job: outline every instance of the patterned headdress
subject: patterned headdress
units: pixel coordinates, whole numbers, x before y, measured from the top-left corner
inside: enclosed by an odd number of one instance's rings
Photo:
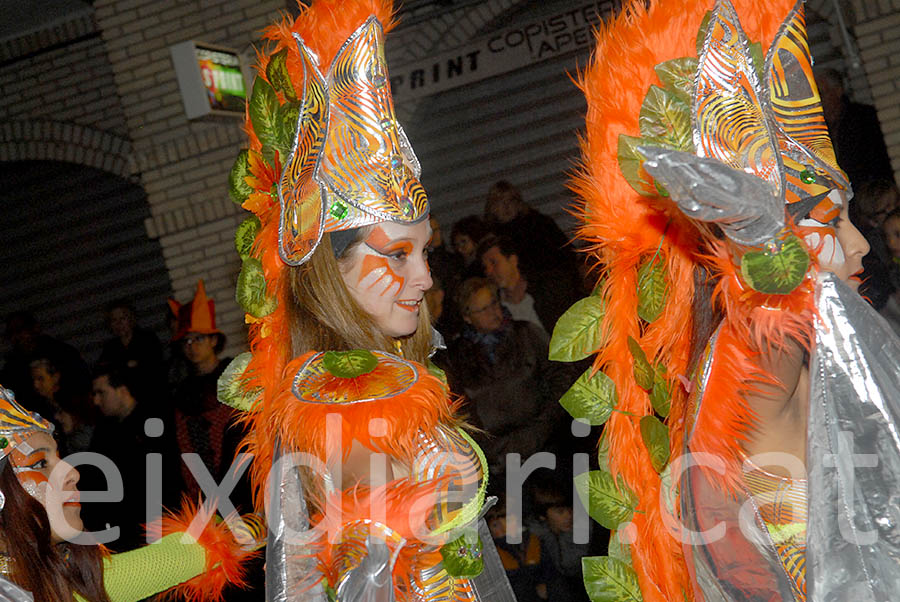
[[[593,365],[560,401],[573,416],[605,428],[600,444],[600,469],[580,477],[579,488],[590,501],[591,514],[608,528],[623,530],[610,544],[610,556],[589,561],[584,571],[589,590],[614,599],[691,600],[693,590],[679,541],[670,534],[679,457],[689,435],[692,449],[734,462],[741,456],[740,444],[752,427],[753,415],[742,395],[748,374],[760,374],[753,349],[781,346],[791,335],[803,340],[813,330],[815,259],[850,188],[846,177],[836,165],[811,68],[801,1],[707,0],[632,0],[600,30],[592,61],[580,80],[588,105],[581,169],[571,185],[582,201],[583,224],[577,233],[605,273],[593,296],[576,303],[560,320],[551,343],[551,359],[576,360],[596,354]],[[728,327],[716,343],[728,358],[707,381],[704,412],[696,418],[689,405],[690,368],[697,362],[690,335],[696,312],[711,312],[720,310]],[[710,296],[695,288],[696,275],[711,274],[713,308],[694,305]],[[728,470],[715,481],[728,490],[740,473]]]
[[[5,459],[15,449],[21,447],[29,436],[36,432],[43,432],[51,435],[54,429],[53,425],[36,413],[29,412],[17,402],[12,391],[0,386],[0,460]],[[0,491],[0,510],[5,505],[5,495]]]
[[[288,270],[309,260],[323,236],[385,221],[414,224],[428,217],[428,201],[418,178],[420,168],[406,137],[395,118],[384,52],[384,31],[392,28],[392,5],[389,0],[317,0],[302,8],[296,19],[286,16],[283,21],[266,29],[263,35],[272,45],[258,56],[258,71],[245,122],[250,147],[240,153],[230,174],[231,198],[254,214],[238,227],[235,242],[243,263],[235,294],[250,324],[250,352],[237,356],[220,380],[219,399],[247,412],[254,434],[247,442],[255,456],[256,484],[262,484],[276,443],[266,438],[267,426],[254,423],[262,408],[279,391],[285,367],[291,359],[291,340],[287,308],[293,301],[288,283]]]

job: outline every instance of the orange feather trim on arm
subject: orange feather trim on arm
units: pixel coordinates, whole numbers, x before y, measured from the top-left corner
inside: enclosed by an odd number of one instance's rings
[[[245,562],[258,555],[258,551],[248,550],[236,541],[225,521],[218,523],[208,508],[185,499],[178,514],[167,514],[158,522],[148,524],[148,536],[154,539],[175,533],[181,533],[197,542],[205,551],[205,572],[164,592],[164,596],[177,597],[189,602],[218,601],[224,600],[222,592],[226,585],[245,587]],[[196,518],[207,524],[199,534],[190,529],[191,525]]]

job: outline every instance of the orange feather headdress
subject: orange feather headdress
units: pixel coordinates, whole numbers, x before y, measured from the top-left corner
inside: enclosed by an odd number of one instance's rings
[[[384,59],[382,32],[394,26],[391,0],[315,0],[295,18],[288,17],[264,30],[263,37],[271,43],[266,51],[258,53],[257,76],[245,121],[250,147],[240,153],[229,176],[232,199],[254,214],[237,229],[236,245],[243,261],[236,294],[250,325],[250,352],[238,357],[220,381],[220,400],[246,411],[244,419],[250,430],[243,447],[255,457],[251,473],[258,508],[263,502],[262,490],[275,452],[277,429],[269,428],[261,408],[271,407],[279,393],[291,354],[291,339],[287,308],[293,301],[288,283],[288,266],[303,263],[312,254],[323,234],[386,220],[414,222],[427,216],[427,200],[418,181],[418,164],[395,118]],[[365,136],[372,145],[343,143],[354,136]],[[344,156],[349,148],[358,150],[351,158]],[[385,152],[367,154],[366,148]],[[359,124],[365,131],[352,130]]]
[[[652,457],[643,419],[660,409],[651,397],[652,389],[637,376],[647,365],[651,380],[662,377],[672,404],[667,419],[669,446],[675,463],[682,449],[688,411],[686,383],[690,378],[695,300],[695,272],[700,268],[717,280],[712,299],[732,329],[724,342],[735,361],[711,386],[719,397],[704,411],[706,424],[694,426],[704,450],[734,459],[754,419],[739,390],[747,386],[748,373],[757,373],[754,349],[781,344],[788,335],[811,332],[813,312],[813,293],[808,278],[790,294],[767,294],[752,290],[743,283],[729,246],[709,228],[685,216],[659,182],[649,176],[639,149],[639,137],[652,129],[655,145],[693,152],[689,107],[692,99],[678,92],[695,87],[696,56],[705,38],[698,36],[715,4],[713,0],[631,0],[617,16],[600,27],[591,63],[579,79],[587,100],[586,132],[582,142],[582,164],[570,185],[580,199],[578,210],[583,221],[577,233],[597,263],[605,267],[599,294],[605,305],[593,369],[604,372],[614,384],[617,403],[605,427],[603,446],[610,473],[638,499],[629,529],[632,565],[645,601],[690,600],[693,591],[680,544],[665,527],[660,495],[668,489],[659,473],[658,458]],[[746,36],[768,48],[797,0],[776,0],[762,4],[753,0],[732,1]],[[665,121],[680,112],[688,115],[687,139],[675,140],[676,129]],[[648,298],[656,296],[656,311],[647,311]],[[839,180],[839,170],[827,172]]]

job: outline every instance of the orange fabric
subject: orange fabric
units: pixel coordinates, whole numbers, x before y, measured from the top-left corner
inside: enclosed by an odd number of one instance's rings
[[[696,55],[696,40],[703,16],[715,6],[713,0],[634,0],[625,3],[620,13],[599,28],[592,62],[580,75],[579,84],[586,96],[588,106],[581,165],[571,185],[580,199],[579,212],[583,222],[577,233],[596,263],[606,266],[602,294],[608,306],[601,326],[604,337],[593,366],[604,371],[615,382],[619,403],[606,427],[611,472],[622,475],[641,500],[632,521],[636,535],[631,558],[646,602],[666,602],[691,597],[692,590],[679,542],[666,531],[660,514],[660,481],[641,438],[638,419],[652,412],[647,393],[633,379],[633,362],[627,346],[628,336],[637,340],[652,362],[663,361],[672,392],[672,408],[668,419],[673,457],[681,452],[686,396],[677,377],[687,375],[692,324],[693,270],[696,265],[708,265],[716,276],[723,274],[717,298],[735,322],[737,333],[778,330],[784,321],[800,326],[804,321],[774,311],[765,329],[756,324],[754,310],[742,308],[757,300],[744,298],[734,288],[736,281],[723,259],[699,253],[709,239],[667,199],[641,197],[629,186],[618,168],[618,140],[620,135],[639,136],[640,107],[651,85],[661,86],[653,67],[667,60]],[[664,266],[668,283],[668,299],[662,315],[650,325],[642,325],[637,315],[637,271],[642,262],[657,254]],[[775,0],[763,4],[754,0],[735,0],[735,7],[748,37],[767,48],[795,0]],[[749,423],[743,400],[732,397],[719,420],[733,429],[722,445],[734,452]],[[802,311],[806,301],[800,298],[790,309]],[[744,304],[740,310],[730,311],[735,304]]]

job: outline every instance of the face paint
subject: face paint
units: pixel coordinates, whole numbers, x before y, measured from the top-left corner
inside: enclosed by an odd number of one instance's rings
[[[380,296],[395,296],[402,288],[405,280],[394,272],[390,267],[387,258],[374,255],[366,255],[363,260],[358,283],[360,287]]]
[[[373,227],[363,243],[353,248],[341,266],[342,277],[353,298],[375,321],[377,326],[387,335],[397,337],[411,335],[418,326],[418,316],[424,294],[432,285],[426,254],[431,235],[429,223],[424,221],[411,225],[386,222]]]
[[[858,276],[862,271],[862,259],[869,251],[868,243],[851,222],[848,213],[848,206],[846,202],[842,206],[836,225],[824,224],[812,219],[805,219],[798,222],[798,226],[803,227],[807,232],[804,239],[819,259],[819,266],[822,271],[830,271],[853,288],[857,288],[859,284]]]
[[[51,536],[54,542],[75,538],[79,533],[83,526],[80,516],[80,496],[76,486],[79,476],[74,468],[59,458],[55,441],[48,433],[39,432],[29,435],[27,442],[19,443],[10,456],[15,474],[23,489],[43,506],[50,520]]]

